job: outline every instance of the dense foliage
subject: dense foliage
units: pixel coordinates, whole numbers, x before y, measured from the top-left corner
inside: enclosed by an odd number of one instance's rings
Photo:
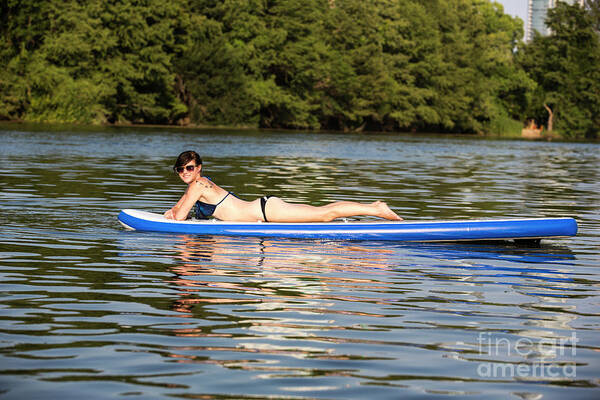
[[[504,14],[501,4],[487,0],[173,0],[167,2],[160,0],[0,0],[0,118],[52,122],[251,125],[263,127],[316,128],[347,130],[430,130],[452,132],[499,132],[507,121],[541,118],[545,103],[555,109],[557,127],[568,130],[597,103],[588,103],[588,110],[580,107],[587,87],[598,95],[597,86],[581,83],[579,73],[593,80],[588,67],[597,65],[598,37],[593,35],[565,61],[534,62],[548,47],[541,36],[514,56],[524,32],[521,20]],[[563,8],[571,10],[598,24],[592,13],[569,5],[552,13],[555,33],[563,36],[550,60],[562,57],[560,45],[571,51],[572,43],[580,43],[562,23]],[[577,124],[574,135],[592,135],[599,130],[598,115],[585,126]],[[589,49],[589,63],[574,70],[569,65]],[[569,89],[570,98],[558,98],[557,93]],[[548,79],[558,79],[562,86],[553,85]]]
[[[548,14],[547,25],[552,29],[552,35],[544,37],[538,34],[516,57],[524,69],[537,83],[532,101],[527,112],[541,123],[548,121],[546,127],[555,127],[565,135],[577,138],[586,137],[591,138],[599,136],[600,126],[600,0],[587,1],[587,9],[559,2]]]

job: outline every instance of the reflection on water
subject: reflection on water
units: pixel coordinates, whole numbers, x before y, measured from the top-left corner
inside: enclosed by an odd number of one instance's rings
[[[80,398],[138,397],[143,398],[383,398],[448,396],[513,398],[598,397],[598,282],[598,145],[584,144],[511,142],[451,138],[220,132],[118,131],[14,131],[0,131],[0,216],[4,224],[0,236],[1,305],[0,312],[0,389],[6,398]],[[115,217],[121,207],[161,211],[172,205],[183,189],[169,170],[173,156],[190,145],[203,152],[209,176],[244,198],[275,193],[287,199],[319,203],[339,199],[386,200],[407,219],[515,216],[572,216],[578,218],[580,233],[576,238],[546,241],[538,248],[522,248],[505,244],[409,244],[259,239],[127,232],[121,229]]]

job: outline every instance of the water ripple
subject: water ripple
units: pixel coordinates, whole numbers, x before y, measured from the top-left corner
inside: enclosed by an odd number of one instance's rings
[[[150,129],[24,129],[0,130],[0,216],[4,224],[0,237],[0,384],[5,398],[66,397],[82,394],[94,398],[133,396],[144,398],[379,398],[457,396],[534,398],[566,396],[591,397],[598,391],[600,363],[598,292],[599,202],[598,148],[597,144],[539,143],[440,137],[189,131]],[[335,200],[386,201],[407,219],[516,216],[575,216],[581,231],[576,238],[545,241],[538,249],[503,244],[403,244],[237,238],[126,232],[115,222],[119,208],[136,208],[159,212],[171,206],[184,189],[169,168],[182,143],[201,143],[207,175],[242,197],[253,198],[266,194],[319,204]]]

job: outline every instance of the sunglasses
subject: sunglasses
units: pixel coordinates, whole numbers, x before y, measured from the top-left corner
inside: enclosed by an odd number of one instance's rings
[[[192,165],[188,165],[184,167],[182,166],[175,167],[173,168],[175,172],[180,173],[181,173],[185,170],[189,172],[192,172],[197,167]]]

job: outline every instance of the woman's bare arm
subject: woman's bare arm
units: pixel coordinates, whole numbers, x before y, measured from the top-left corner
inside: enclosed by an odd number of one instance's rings
[[[213,188],[213,184],[205,178],[202,178],[197,181],[189,185],[184,194],[175,205],[171,209],[164,213],[164,216],[169,219],[181,220],[185,220],[194,205],[202,196],[205,190]]]

